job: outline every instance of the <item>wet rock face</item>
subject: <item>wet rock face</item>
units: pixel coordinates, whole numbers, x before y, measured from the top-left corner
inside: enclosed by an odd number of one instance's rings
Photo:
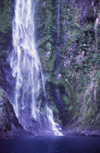
[[[88,9],[92,7],[92,0],[73,0],[69,1],[71,0],[66,0],[66,2],[69,6],[71,8],[73,6],[79,8],[80,8],[78,14],[79,12],[80,18],[80,23],[83,24],[85,22],[87,13],[90,13],[91,15],[91,12],[87,12],[90,10]]]
[[[53,0],[46,1],[45,5],[42,5],[43,1],[39,0],[37,7],[35,19],[36,27],[37,43],[39,40],[41,45],[37,49],[39,51],[43,69],[47,80],[46,91],[48,101],[53,111],[55,116],[55,120],[60,123],[64,126],[70,123],[74,127],[79,126],[82,128],[88,127],[90,131],[96,130],[100,130],[100,103],[99,105],[100,97],[99,79],[100,69],[99,65],[97,61],[100,61],[97,52],[99,53],[100,49],[100,44],[99,37],[100,39],[99,14],[99,9],[100,5],[98,0],[61,0],[60,3],[60,14],[59,12],[60,19],[59,19],[61,40],[61,44],[59,47],[59,52],[57,57],[55,49],[57,47],[56,40],[55,32],[57,28],[57,24],[55,23],[53,18],[57,18],[57,7],[55,8],[53,4],[59,2],[58,0],[52,1]],[[61,109],[59,109],[57,101],[55,97],[57,94],[61,97],[60,101],[64,110],[61,113]],[[60,61],[61,65],[58,66],[58,71],[55,70],[58,56],[60,57]],[[59,94],[53,90],[57,87],[59,87]],[[49,51],[51,52],[49,57],[46,56],[49,55]],[[44,42],[40,41],[44,39]],[[62,117],[59,116],[62,114]]]
[[[6,59],[8,58],[9,53],[12,49],[12,21],[14,13],[14,0],[1,0],[0,3],[0,70],[2,73],[2,77],[0,74],[0,86],[1,84],[6,91],[8,85],[6,79],[7,79],[6,76],[6,72],[9,77],[8,72],[9,66]]]
[[[24,131],[22,127],[19,123],[17,117],[15,115],[12,105],[10,103],[8,96],[5,91],[1,88],[0,89],[0,138],[5,138],[9,137],[18,136],[22,134],[23,132],[24,134]]]
[[[82,1],[78,1],[77,3],[78,9],[79,7],[81,11],[79,12],[81,16],[81,21],[80,19],[81,23],[84,23],[86,18],[86,15],[88,11],[88,8],[92,7],[91,6],[91,0],[86,0]]]

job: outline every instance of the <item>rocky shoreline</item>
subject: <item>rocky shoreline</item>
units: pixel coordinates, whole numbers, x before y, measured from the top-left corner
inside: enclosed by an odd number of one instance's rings
[[[68,130],[70,129],[67,130],[64,130],[63,132],[64,136],[70,136],[68,135],[73,136],[100,136],[100,131],[99,130],[95,130],[91,131],[87,129],[82,130],[78,127]]]

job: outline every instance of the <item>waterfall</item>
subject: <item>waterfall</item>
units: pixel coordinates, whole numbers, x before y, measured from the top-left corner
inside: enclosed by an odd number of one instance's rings
[[[54,122],[53,118],[53,114],[51,109],[48,107],[47,108],[47,116],[49,120],[49,124],[51,129],[53,130],[55,135],[62,136],[63,136],[62,132],[60,132],[61,130],[61,126],[60,128],[59,124],[55,123],[57,122]]]
[[[61,47],[60,49],[61,45],[61,37],[60,39],[61,35],[60,31],[61,29],[60,22],[60,18],[61,4],[61,0],[57,0],[55,3],[55,6],[57,6],[56,13],[55,11],[56,18],[55,22],[56,30],[56,37],[55,41],[56,47],[55,46],[56,54],[55,52],[56,56],[55,69],[55,70],[57,73],[57,75],[61,74],[59,73],[59,69],[61,66],[61,60],[60,53]],[[54,95],[56,105],[58,110],[60,114],[59,117],[60,115],[60,119],[62,119],[62,123],[65,117],[63,114],[64,110],[64,106],[62,101],[61,98],[60,91],[60,87],[57,85],[55,85],[55,91],[54,93],[55,97]]]
[[[38,104],[38,99],[40,87],[40,78],[42,81],[43,87],[45,96],[46,96],[45,89],[45,85],[44,78],[42,72],[41,63],[37,52],[35,48],[34,37],[34,17],[36,1],[34,2],[31,0],[16,0],[15,3],[15,14],[12,25],[13,27],[12,34],[13,42],[13,50],[8,59],[12,70],[12,75],[14,79],[14,93],[12,102],[14,109],[16,115],[19,121],[26,130],[32,131],[33,128],[33,132],[34,134],[34,129],[36,130],[42,126],[48,123],[52,131],[56,129],[57,131],[57,127],[53,128],[51,127],[56,124],[53,120],[53,115],[51,110],[48,106],[47,109],[47,115],[45,116],[40,112]],[[61,135],[61,131],[60,133],[56,131],[56,133],[54,132],[55,135]],[[50,112],[48,116],[48,111]],[[50,115],[52,116],[50,119]]]
[[[40,85],[39,76],[40,78],[40,61],[38,57],[38,55],[35,48],[34,39],[34,15],[34,11],[33,6],[31,0],[16,0],[15,5],[15,16],[13,22],[13,30],[12,34],[13,40],[13,51],[10,59],[10,63],[12,70],[12,74],[15,79],[15,87],[14,102],[13,104],[16,115],[21,123],[23,118],[27,118],[28,114],[30,117],[29,113],[30,111],[33,116],[36,120],[36,113],[37,109],[36,104],[35,102],[38,97]]]

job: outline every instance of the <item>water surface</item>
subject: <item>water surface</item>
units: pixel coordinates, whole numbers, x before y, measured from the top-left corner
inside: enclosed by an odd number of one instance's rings
[[[64,137],[46,137],[40,136],[42,137],[24,137],[7,140],[0,140],[0,153],[100,153],[100,137],[84,137],[78,136],[70,137],[72,136]]]

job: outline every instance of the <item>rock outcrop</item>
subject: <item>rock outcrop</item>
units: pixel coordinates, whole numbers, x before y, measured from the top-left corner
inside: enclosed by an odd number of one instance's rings
[[[17,117],[15,115],[13,108],[11,104],[8,96],[6,92],[0,87],[0,138],[4,138],[17,136],[24,135],[25,133],[25,131],[19,123]]]

